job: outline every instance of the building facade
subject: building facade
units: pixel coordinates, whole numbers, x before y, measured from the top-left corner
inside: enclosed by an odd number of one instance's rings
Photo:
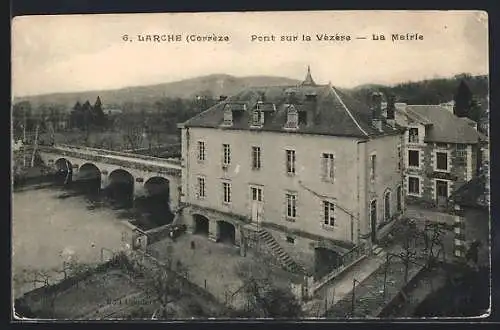
[[[478,175],[482,154],[485,149],[484,136],[477,131],[477,124],[467,118],[456,117],[453,113],[453,107],[448,104],[438,105],[407,105],[403,103],[395,103],[396,112],[395,119],[398,124],[407,127],[404,138],[404,150],[403,155],[405,171],[404,190],[408,199],[414,201],[423,201],[439,207],[446,207],[450,196],[457,189]]]
[[[381,109],[381,95],[376,94],[370,107],[333,86],[315,84],[309,70],[306,79],[298,86],[275,86],[249,89],[229,98],[223,99],[216,105],[180,125],[182,132],[182,152],[183,174],[182,200],[185,206],[183,218],[192,232],[206,231],[211,239],[217,240],[229,236],[236,245],[244,245],[255,231],[273,247],[279,245],[278,255],[287,255],[303,268],[311,272],[318,267],[318,250],[328,250],[338,258],[357,246],[375,244],[387,227],[403,210],[403,167],[398,148],[403,144],[403,131],[394,121],[383,117]]]

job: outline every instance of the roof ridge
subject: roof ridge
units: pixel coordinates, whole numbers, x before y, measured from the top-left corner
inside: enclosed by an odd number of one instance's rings
[[[347,112],[349,116],[354,122],[361,132],[367,136],[369,136],[369,134],[364,130],[363,129],[354,117],[348,108],[342,100],[338,94],[333,86],[328,86],[330,87],[329,90],[333,91],[334,94],[344,108],[346,112]]]
[[[225,101],[221,102],[218,103],[208,108],[192,117],[185,121],[183,124],[185,124],[199,117],[203,114],[211,110],[216,108],[219,105],[223,103],[227,104],[228,103],[226,99]]]

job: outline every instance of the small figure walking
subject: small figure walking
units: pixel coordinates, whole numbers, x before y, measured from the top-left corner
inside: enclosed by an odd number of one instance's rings
[[[190,246],[191,244],[191,249],[193,249],[194,251],[195,247],[195,242],[193,241],[191,241]]]

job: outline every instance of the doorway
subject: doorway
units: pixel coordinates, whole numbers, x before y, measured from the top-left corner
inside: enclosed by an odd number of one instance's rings
[[[256,186],[252,186],[250,191],[251,197],[251,212],[252,222],[257,223],[257,224],[261,221],[263,210],[263,191],[262,187]]]
[[[443,180],[436,180],[436,203],[438,207],[443,208],[447,206],[448,194],[448,182]]]

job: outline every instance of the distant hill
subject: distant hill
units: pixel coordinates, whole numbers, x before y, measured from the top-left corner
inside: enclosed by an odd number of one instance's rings
[[[119,89],[78,92],[47,94],[14,98],[14,103],[22,101],[29,101],[35,110],[40,104],[51,104],[58,105],[70,108],[78,101],[82,103],[88,100],[93,103],[99,95],[105,104],[121,104],[129,102],[144,103],[151,103],[166,97],[189,99],[201,95],[211,96],[217,98],[221,95],[232,95],[247,87],[256,86],[281,85],[296,84],[300,81],[288,78],[269,76],[258,76],[238,77],[222,74],[216,74],[167,83],[145,86],[128,87]]]
[[[15,98],[14,103],[22,101],[29,101],[34,111],[40,108],[40,105],[55,105],[59,108],[69,111],[77,101],[83,103],[88,99],[92,104],[99,95],[105,105],[115,105],[120,107],[128,103],[138,104],[141,109],[167,98],[193,99],[197,94],[217,98],[221,95],[233,95],[245,88],[253,86],[286,85],[293,85],[299,83],[299,80],[282,77],[268,76],[257,76],[239,77],[223,74],[213,74],[174,82],[144,86],[139,86],[110,90],[47,94]],[[440,78],[418,81],[406,82],[390,86],[377,84],[364,84],[351,89],[352,94],[357,98],[368,102],[369,96],[375,91],[394,94],[398,102],[405,102],[409,104],[437,104],[447,102],[453,99],[460,81],[465,80],[473,95],[479,100],[483,107],[487,106],[487,97],[489,93],[489,84],[487,75],[474,76],[467,74],[461,74],[448,78]]]

